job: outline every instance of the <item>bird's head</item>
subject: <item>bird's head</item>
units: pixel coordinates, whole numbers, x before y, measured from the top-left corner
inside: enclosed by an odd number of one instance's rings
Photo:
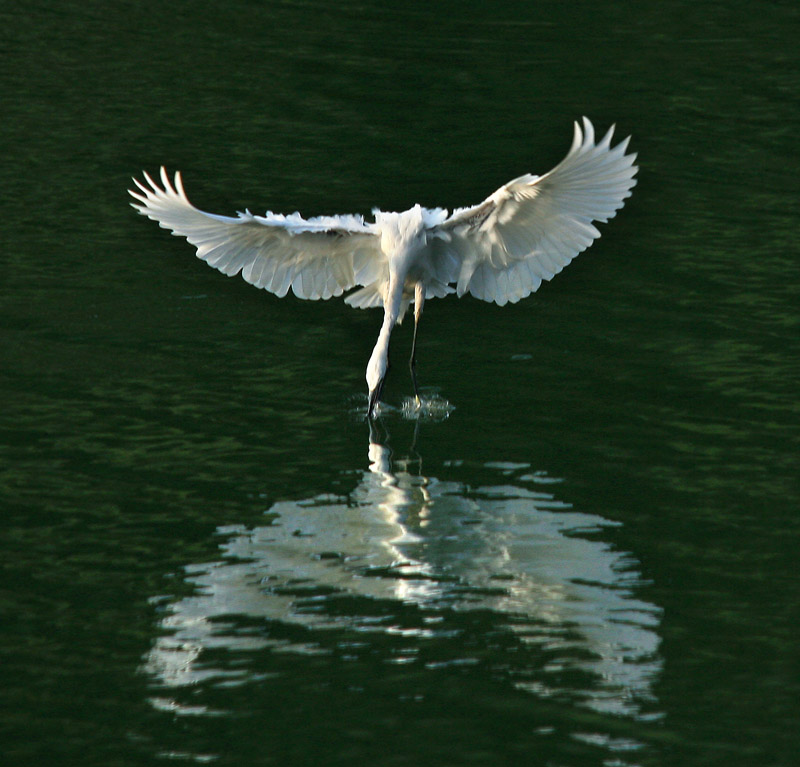
[[[367,415],[370,419],[379,400],[385,379],[389,368],[388,357],[388,349],[379,344],[377,345],[368,363],[366,374],[366,378],[369,394]]]

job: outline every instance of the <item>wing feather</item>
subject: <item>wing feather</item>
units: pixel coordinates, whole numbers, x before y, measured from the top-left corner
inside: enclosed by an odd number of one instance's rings
[[[526,175],[510,181],[477,206],[456,211],[433,231],[435,248],[446,255],[452,265],[444,281],[456,283],[459,297],[468,292],[480,299],[498,303],[515,302],[538,289],[542,281],[551,279],[601,235],[592,221],[607,222],[621,208],[636,182],[636,154],[627,154],[629,136],[612,148],[613,125],[596,144],[593,124],[584,116],[583,127],[576,121],[571,147],[565,158],[544,176]]]
[[[160,226],[186,238],[197,250],[197,256],[226,275],[241,274],[245,281],[283,297],[291,289],[299,298],[324,299],[339,295],[356,285],[368,284],[363,279],[380,272],[383,259],[375,226],[356,216],[319,217],[306,220],[296,214],[285,216],[268,212],[265,216],[254,216],[248,210],[233,217],[220,216],[199,210],[190,203],[185,193],[180,172],[176,173],[172,182],[162,166],[160,174],[160,184],[145,172],[143,181],[133,178],[137,189],[128,191],[137,201],[131,204],[140,213],[158,222]]]

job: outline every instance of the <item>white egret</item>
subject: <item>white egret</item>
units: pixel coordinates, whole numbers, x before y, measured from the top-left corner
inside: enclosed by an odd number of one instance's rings
[[[612,148],[613,125],[597,144],[592,123],[584,116],[582,128],[576,121],[573,142],[566,157],[545,176],[523,175],[502,186],[479,205],[453,210],[415,206],[401,213],[373,210],[373,223],[357,215],[326,216],[303,219],[299,213],[254,215],[246,210],[233,217],[210,214],[193,207],[185,193],[179,171],[172,182],[162,166],[161,186],[145,172],[145,183],[133,179],[139,191],[129,190],[136,201],[132,207],[197,248],[197,256],[228,276],[240,273],[247,282],[283,297],[291,290],[302,299],[327,299],[359,285],[344,301],[356,308],[384,307],[383,323],[367,367],[368,418],[374,414],[387,373],[390,334],[414,302],[414,327],[410,367],[416,402],[420,403],[415,370],[417,329],[425,300],[456,293],[503,305],[516,302],[535,291],[601,235],[592,221],[606,222],[621,208],[636,182],[635,154],[626,154],[629,137]]]

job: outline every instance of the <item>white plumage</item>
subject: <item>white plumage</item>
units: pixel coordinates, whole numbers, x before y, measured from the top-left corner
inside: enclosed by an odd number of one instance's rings
[[[592,123],[583,117],[583,128],[575,122],[573,143],[566,157],[545,176],[525,175],[508,182],[477,206],[449,211],[416,206],[401,213],[374,211],[374,223],[354,214],[303,219],[298,213],[256,216],[247,211],[234,218],[205,213],[188,202],[179,171],[172,182],[162,166],[160,185],[145,173],[145,183],[133,179],[139,191],[129,191],[136,200],[132,207],[197,247],[197,256],[227,275],[241,274],[247,282],[283,297],[291,291],[302,299],[326,299],[361,285],[344,300],[356,308],[384,307],[384,323],[367,369],[369,393],[368,414],[372,417],[388,367],[389,334],[414,301],[415,323],[411,370],[416,395],[415,356],[417,326],[425,299],[456,293],[503,305],[523,299],[556,274],[601,235],[592,221],[604,222],[613,217],[636,183],[635,154],[626,154],[629,137],[612,148],[613,126],[597,144]]]

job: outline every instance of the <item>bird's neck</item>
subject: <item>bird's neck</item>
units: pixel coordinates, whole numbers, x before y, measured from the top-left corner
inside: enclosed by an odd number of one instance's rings
[[[391,275],[384,298],[384,317],[380,332],[367,367],[367,381],[371,391],[384,378],[388,365],[388,357],[389,343],[392,330],[397,321],[402,300],[402,294],[403,282],[398,280],[395,275]]]

